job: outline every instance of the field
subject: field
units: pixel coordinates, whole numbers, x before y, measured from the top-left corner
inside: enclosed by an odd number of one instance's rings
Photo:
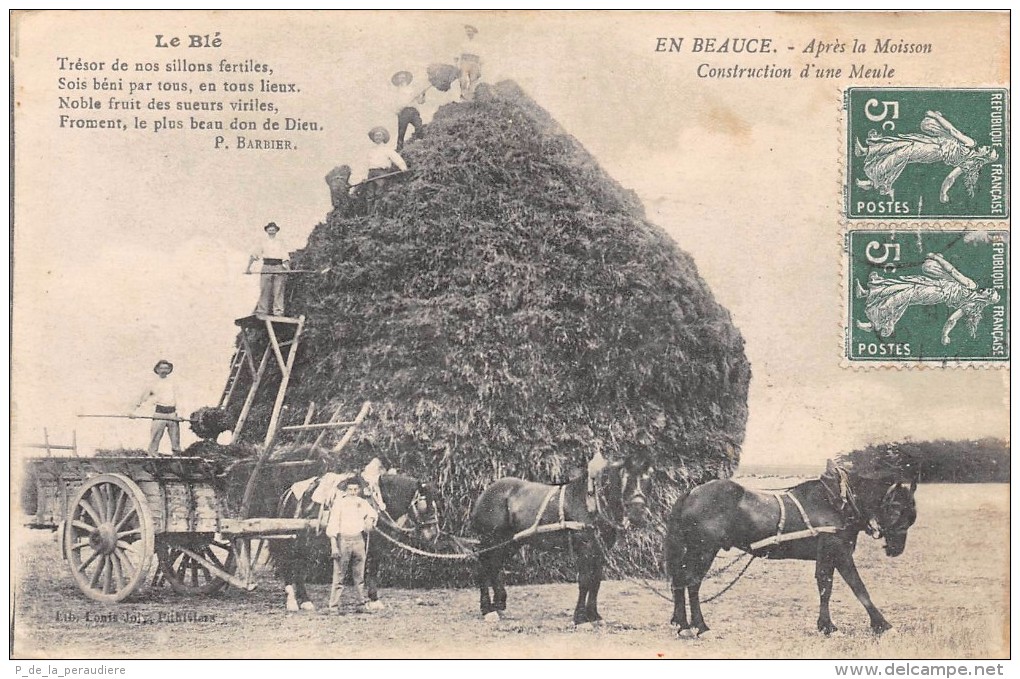
[[[879,543],[862,536],[857,552],[857,563],[873,599],[896,629],[879,638],[870,634],[866,613],[839,578],[832,599],[832,616],[842,632],[828,639],[816,634],[817,597],[811,563],[756,560],[735,587],[704,609],[711,631],[698,640],[677,640],[668,624],[672,606],[641,584],[627,580],[603,583],[599,607],[607,620],[600,626],[575,628],[570,621],[577,586],[567,583],[509,588],[510,618],[486,624],[478,615],[476,590],[382,590],[386,609],[370,614],[286,613],[281,587],[268,569],[262,573],[259,588],[251,593],[229,590],[210,598],[184,598],[165,588],[146,590],[138,600],[112,606],[89,601],[76,589],[50,533],[14,528],[12,561],[16,594],[13,656],[38,658],[279,657],[401,657],[854,658],[1000,658],[1009,657],[1009,485],[922,485],[917,492],[918,520],[910,532],[906,552],[894,560],[883,555]],[[310,589],[314,601],[324,604],[328,587],[321,584]],[[710,596],[730,580],[707,581],[702,593]],[[765,478],[758,485],[784,485]]]

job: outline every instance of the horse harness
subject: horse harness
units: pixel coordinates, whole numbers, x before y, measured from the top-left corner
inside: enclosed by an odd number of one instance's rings
[[[800,501],[788,490],[781,493],[772,493],[779,505],[780,515],[776,535],[754,542],[749,546],[752,551],[784,542],[816,536],[821,533],[836,533],[842,528],[834,526],[813,526]],[[854,493],[846,470],[840,466],[832,465],[835,475],[819,477],[819,480],[829,496],[830,504],[842,514],[847,526],[860,525],[862,530],[875,540],[882,537],[882,527],[874,517],[865,517]],[[786,508],[784,500],[787,496],[798,510],[806,527],[805,529],[784,534],[786,518]],[[883,504],[889,500],[898,484],[894,483],[887,490],[883,499]]]
[[[845,518],[847,525],[860,524],[866,534],[875,539],[882,538],[882,527],[874,517],[866,518],[858,503],[856,496],[852,489],[847,471],[841,466],[833,465],[833,469],[836,473],[837,482],[835,489],[832,484],[833,477],[824,475],[818,479],[829,496],[830,502]],[[883,505],[892,495],[898,484],[893,482],[887,490],[882,501]]]
[[[332,504],[332,497],[323,496],[319,498],[314,497],[316,491],[322,484],[326,477],[314,477],[303,482],[299,482],[288,489],[281,501],[284,504],[290,496],[296,500],[294,518],[300,518],[305,510],[304,502],[307,496],[309,504],[318,505],[318,513],[314,524],[316,533],[321,532],[327,521],[327,516]],[[385,506],[379,508],[379,517],[389,528],[406,533],[413,533],[418,525],[438,524],[438,517],[433,517],[423,521],[418,506],[419,502],[425,501],[428,505],[428,498],[423,492],[423,487],[419,486],[408,506],[407,511],[396,519],[392,518]],[[330,479],[330,484],[334,485],[353,476],[352,475],[337,475],[337,479]],[[412,523],[411,527],[406,527],[409,521]],[[375,500],[374,493],[371,499]]]
[[[779,505],[780,513],[776,534],[755,542],[749,546],[752,551],[790,541],[813,537],[821,533],[834,534],[840,529],[834,526],[823,526],[815,527],[811,522],[801,502],[788,490],[781,493],[772,493]],[[784,533],[787,516],[785,498],[789,498],[799,512],[806,528],[801,530]]]
[[[586,523],[566,520],[565,513],[565,498],[566,484],[552,488],[545,496],[536,514],[534,523],[529,527],[514,534],[510,541],[517,541],[540,533],[553,532],[565,530],[583,530],[588,527]],[[549,524],[541,524],[542,517],[553,498],[558,495],[558,522]]]

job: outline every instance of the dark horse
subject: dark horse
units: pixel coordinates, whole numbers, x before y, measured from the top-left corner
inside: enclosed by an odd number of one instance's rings
[[[719,549],[735,548],[764,558],[813,560],[820,601],[817,629],[827,635],[837,630],[828,613],[835,569],[839,572],[868,613],[872,630],[878,634],[892,627],[872,602],[852,557],[860,531],[885,540],[884,551],[893,558],[904,551],[908,530],[916,518],[914,495],[918,478],[902,475],[869,478],[838,468],[831,463],[822,478],[804,482],[783,492],[761,492],[749,490],[730,480],[715,480],[698,487],[677,501],[668,520],[665,554],[674,594],[673,622],[681,636],[691,628],[696,636],[708,630],[700,606],[699,587]],[[690,598],[691,620],[688,624],[684,591]]]
[[[575,624],[601,620],[597,607],[597,599],[602,578],[605,555],[602,550],[612,548],[619,532],[629,522],[641,527],[647,519],[646,496],[651,475],[648,463],[617,462],[608,464],[589,484],[589,476],[584,476],[560,486],[531,482],[516,478],[505,478],[495,481],[484,490],[474,507],[471,518],[472,531],[480,537],[476,583],[480,590],[480,607],[483,616],[505,611],[507,596],[502,574],[505,562],[522,543],[552,532],[572,531],[577,559],[579,593],[574,615]],[[493,600],[489,594],[490,586],[493,591]]]
[[[379,490],[386,509],[380,513],[377,529],[414,535],[425,540],[433,540],[438,532],[439,517],[434,487],[409,476],[398,474],[382,474],[379,478]],[[329,543],[323,531],[308,530],[298,534],[294,540],[273,540],[270,544],[271,554],[277,568],[278,575],[284,580],[288,595],[287,610],[314,610],[307,593],[305,583],[309,563],[328,561]],[[280,499],[278,513],[279,517],[319,519],[321,505],[312,501],[313,484],[298,497],[289,489]],[[366,593],[371,601],[378,601],[377,575],[383,549],[381,540],[369,540],[365,574]]]

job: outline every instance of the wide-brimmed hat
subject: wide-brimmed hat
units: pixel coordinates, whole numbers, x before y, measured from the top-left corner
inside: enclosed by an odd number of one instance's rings
[[[471,25],[464,25],[464,27],[465,31],[469,31],[472,32],[477,33],[479,32],[477,28],[475,26]]]
[[[407,83],[413,82],[413,75],[410,71],[402,70],[393,74],[391,78],[391,83],[394,85],[398,85],[398,81],[401,79],[405,79]]]
[[[376,132],[381,132],[383,136],[383,143],[388,143],[390,139],[390,135],[388,131],[385,127],[380,126],[376,126],[371,129],[368,134],[369,138],[373,138]]]
[[[154,373],[158,373],[158,370],[161,365],[165,365],[169,367],[172,373],[174,366],[169,360],[161,359],[154,365],[153,370]]]
[[[264,230],[268,232],[270,228],[275,228],[278,232],[281,228],[274,222],[269,222],[264,228]]]

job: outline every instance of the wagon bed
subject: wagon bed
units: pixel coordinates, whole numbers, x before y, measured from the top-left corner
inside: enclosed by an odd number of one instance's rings
[[[107,458],[51,457],[29,459],[27,480],[35,486],[35,507],[29,507],[29,527],[59,530],[62,553],[80,590],[95,601],[120,602],[145,587],[154,554],[159,558],[159,576],[180,593],[207,595],[229,584],[252,590],[252,541],[290,536],[312,526],[308,520],[275,518],[276,503],[282,491],[289,483],[323,473],[325,462],[317,460],[275,462],[246,459],[222,463],[196,457],[113,457]],[[245,508],[245,494],[252,498]]]

